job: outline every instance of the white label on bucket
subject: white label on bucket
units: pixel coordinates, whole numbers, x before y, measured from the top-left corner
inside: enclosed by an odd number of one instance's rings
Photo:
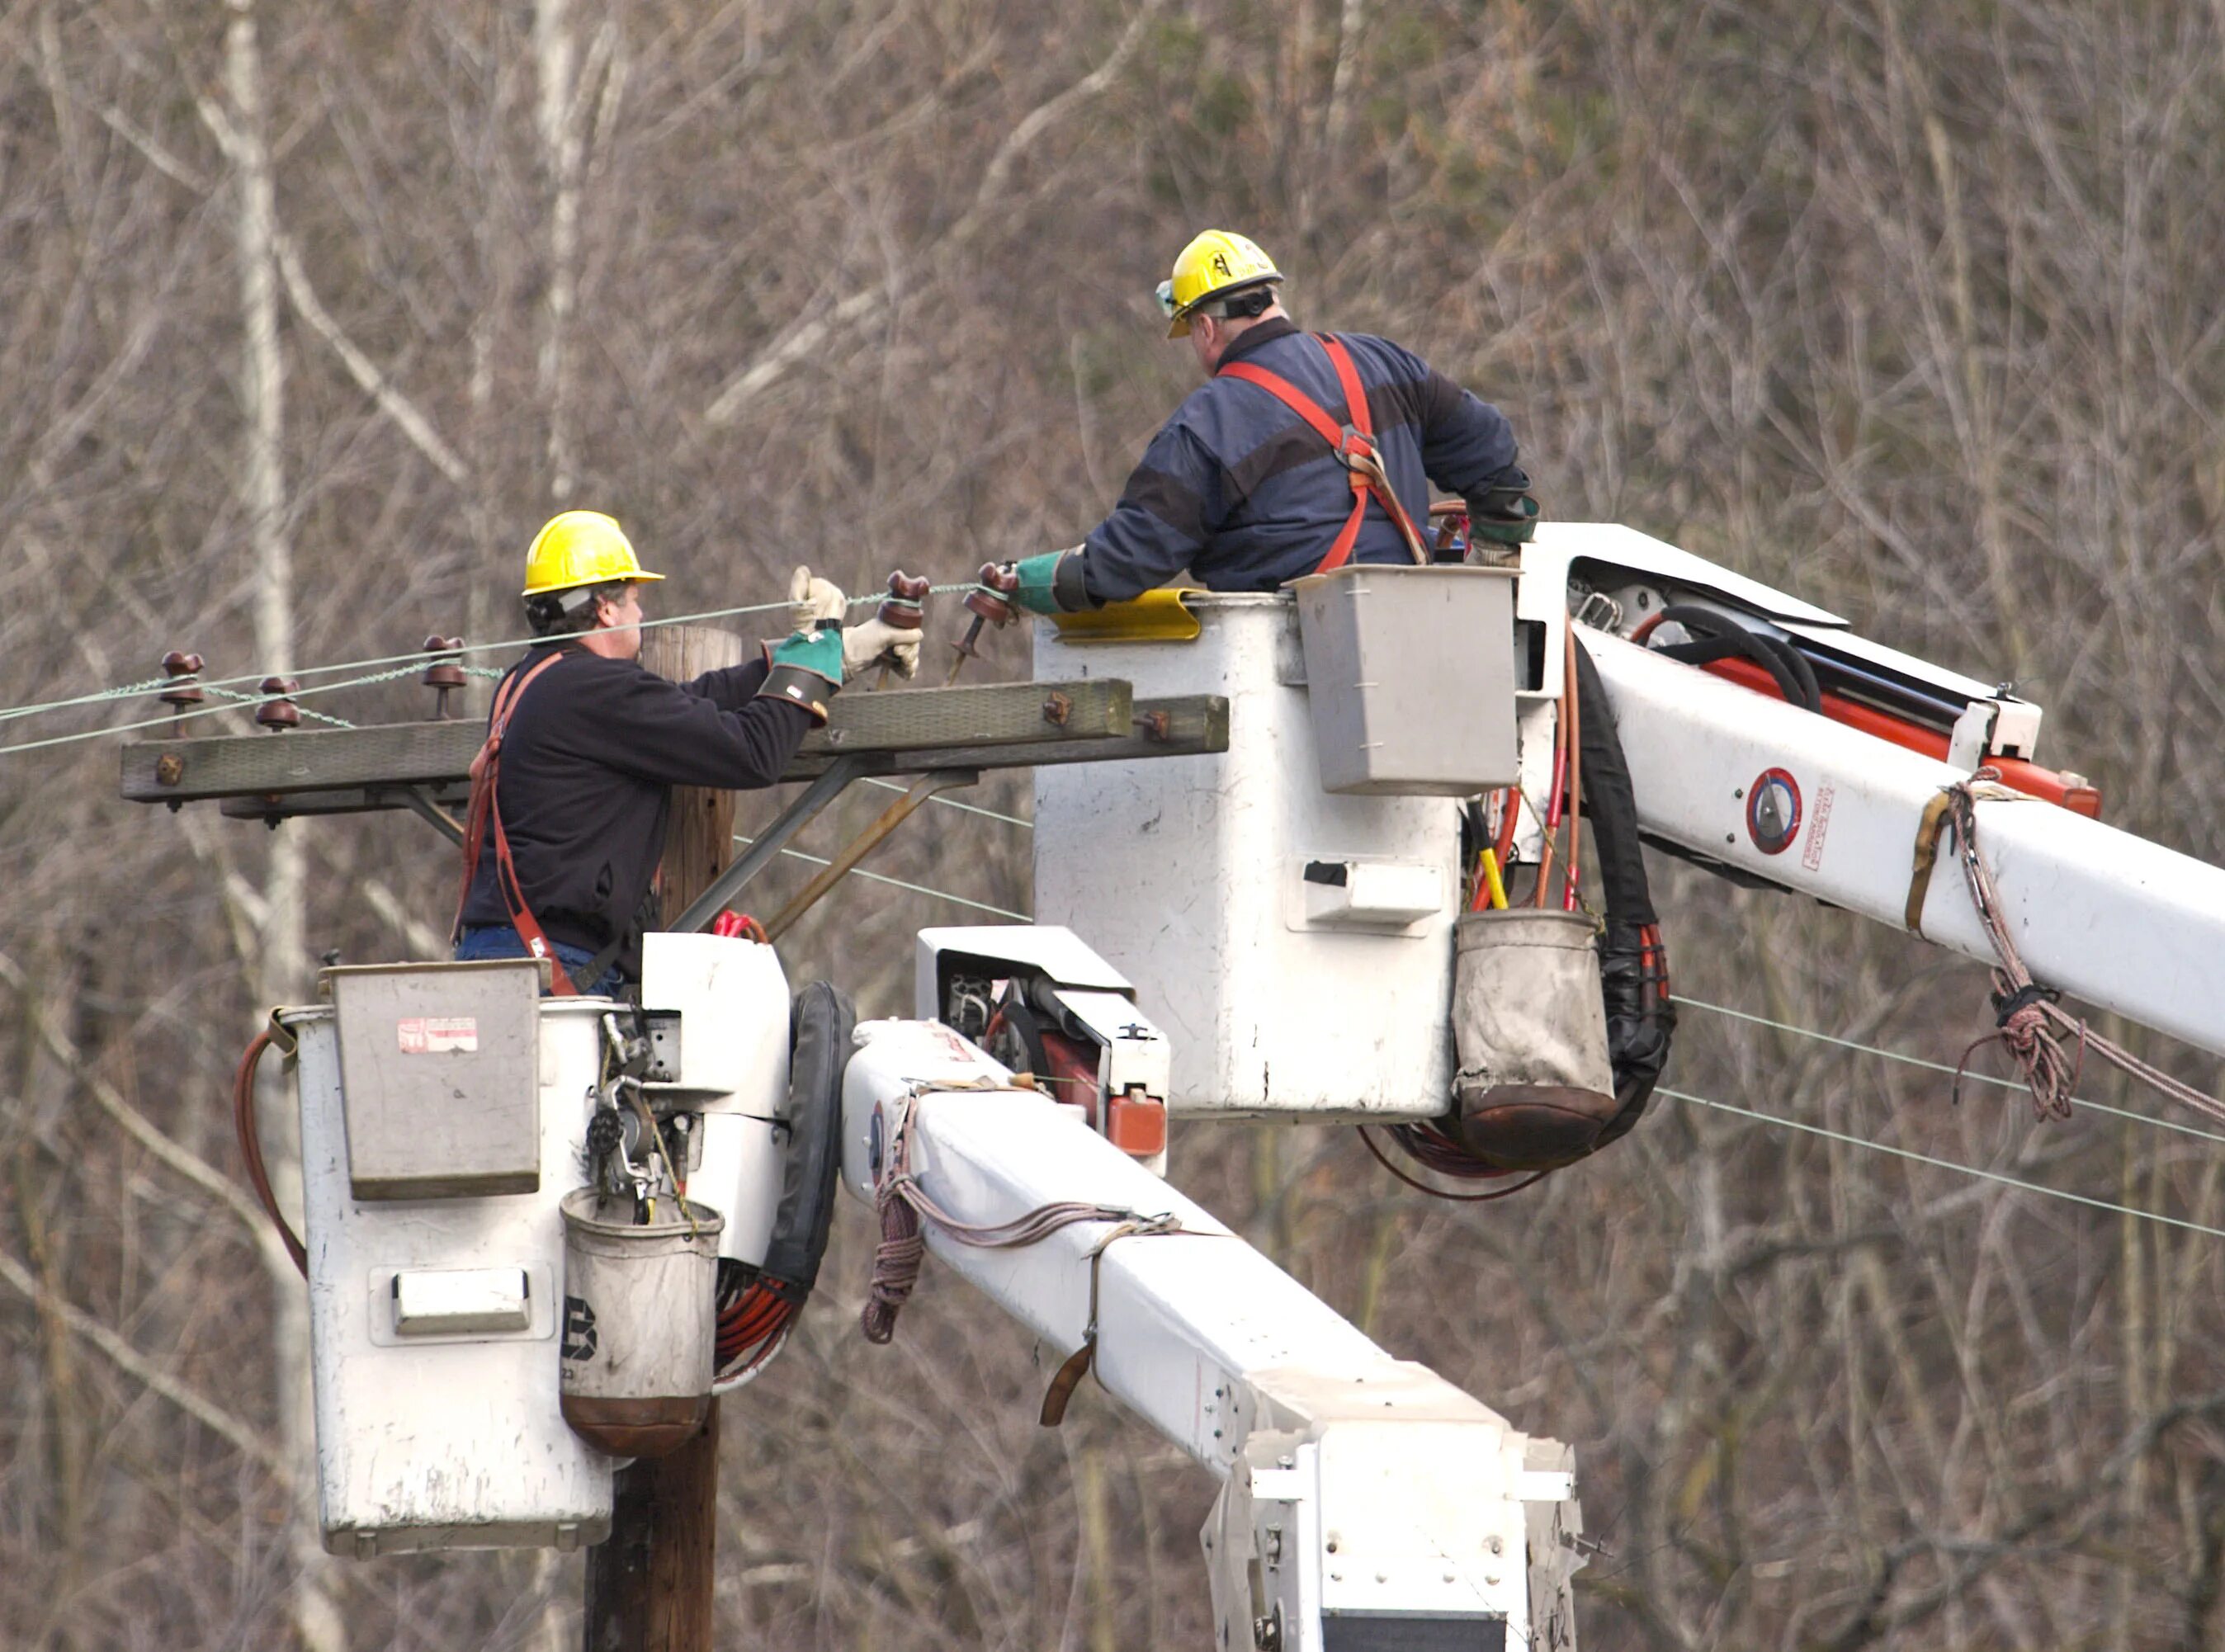
[[[414,1016],[400,1018],[397,1026],[400,1053],[409,1054],[478,1051],[479,1048],[476,1016]]]

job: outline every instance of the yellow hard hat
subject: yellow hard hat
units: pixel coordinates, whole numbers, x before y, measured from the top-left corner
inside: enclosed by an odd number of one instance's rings
[[[1191,332],[1191,316],[1208,301],[1265,284],[1278,283],[1284,279],[1261,247],[1243,235],[1220,230],[1208,230],[1195,237],[1176,256],[1170,279],[1159,284],[1157,295],[1162,310],[1171,320],[1168,338],[1185,337]]]
[[[529,548],[523,597],[528,598],[586,585],[662,579],[664,576],[643,570],[627,537],[613,517],[598,512],[573,510],[553,517],[538,532]]]

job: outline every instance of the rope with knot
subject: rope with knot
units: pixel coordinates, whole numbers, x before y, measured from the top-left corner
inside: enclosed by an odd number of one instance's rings
[[[1983,767],[1968,779],[1946,787],[1928,809],[1918,835],[1918,877],[1925,877],[1941,824],[1950,826],[1974,907],[1999,960],[1991,978],[1997,1026],[1968,1045],[1956,1069],[1953,1099],[1959,1105],[1962,1079],[1971,1056],[1987,1043],[1999,1042],[2009,1051],[2025,1076],[2038,1119],[2070,1117],[2072,1095],[2089,1050],[2167,1098],[2215,1119],[2225,1122],[2225,1105],[2149,1064],[2061,1008],[2055,991],[2036,984],[2008,929],[1997,884],[1980,848],[1976,808],[1981,786],[1993,800],[2019,797],[1998,789],[1999,771]],[[1911,890],[1911,912],[1920,911],[1920,895]],[[2064,1050],[2063,1040],[2076,1036],[2076,1054]]]
[[[866,1301],[860,1313],[860,1330],[868,1341],[882,1345],[891,1340],[897,1315],[915,1288],[926,1250],[922,1218],[929,1219],[961,1244],[986,1249],[1011,1249],[1035,1244],[1064,1227],[1083,1221],[1140,1225],[1131,1231],[1178,1231],[1167,1217],[1144,1218],[1125,1207],[1074,1200],[1049,1202],[1001,1224],[968,1225],[941,1208],[917,1182],[910,1165],[911,1131],[918,1100],[915,1098],[891,1136],[874,1195],[881,1231]]]

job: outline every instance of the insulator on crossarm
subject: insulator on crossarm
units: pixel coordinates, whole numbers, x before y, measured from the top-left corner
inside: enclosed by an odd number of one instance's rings
[[[460,662],[461,636],[445,637],[436,634],[428,636],[422,645],[431,661],[421,681],[436,691],[436,718],[444,721],[451,718],[450,693],[466,686],[466,675]]]
[[[886,594],[878,611],[878,618],[895,629],[917,630],[923,627],[924,600],[932,588],[928,579],[908,576],[899,570],[890,575]]]
[[[301,687],[297,679],[275,675],[264,679],[259,686],[258,693],[266,697],[257,706],[254,718],[258,725],[275,732],[284,732],[298,727],[301,715],[298,706],[290,697]]]
[[[188,709],[203,704],[205,695],[197,675],[204,668],[204,658],[197,653],[173,650],[164,655],[160,664],[170,680],[158,696],[181,718]],[[173,735],[182,735],[181,725],[174,724]]]

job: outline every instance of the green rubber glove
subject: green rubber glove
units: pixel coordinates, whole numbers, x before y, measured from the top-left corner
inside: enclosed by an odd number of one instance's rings
[[[1045,553],[1019,560],[1015,566],[1021,579],[1014,598],[1021,608],[1036,614],[1050,615],[1064,611],[1053,590],[1057,566],[1068,552],[1062,550]]]
[[[1470,502],[1470,538],[1485,540],[1515,547],[1531,541],[1540,507],[1535,498],[1525,493],[1502,490],[1494,491],[1484,500]]]
[[[804,710],[823,725],[829,716],[827,703],[842,685],[843,631],[838,622],[825,622],[811,629],[796,631],[770,651],[768,673],[757,697],[776,699]]]
[[[827,680],[830,685],[839,687],[843,680],[843,632],[838,622],[792,634],[773,649],[770,661],[774,668],[791,667],[812,672]]]

